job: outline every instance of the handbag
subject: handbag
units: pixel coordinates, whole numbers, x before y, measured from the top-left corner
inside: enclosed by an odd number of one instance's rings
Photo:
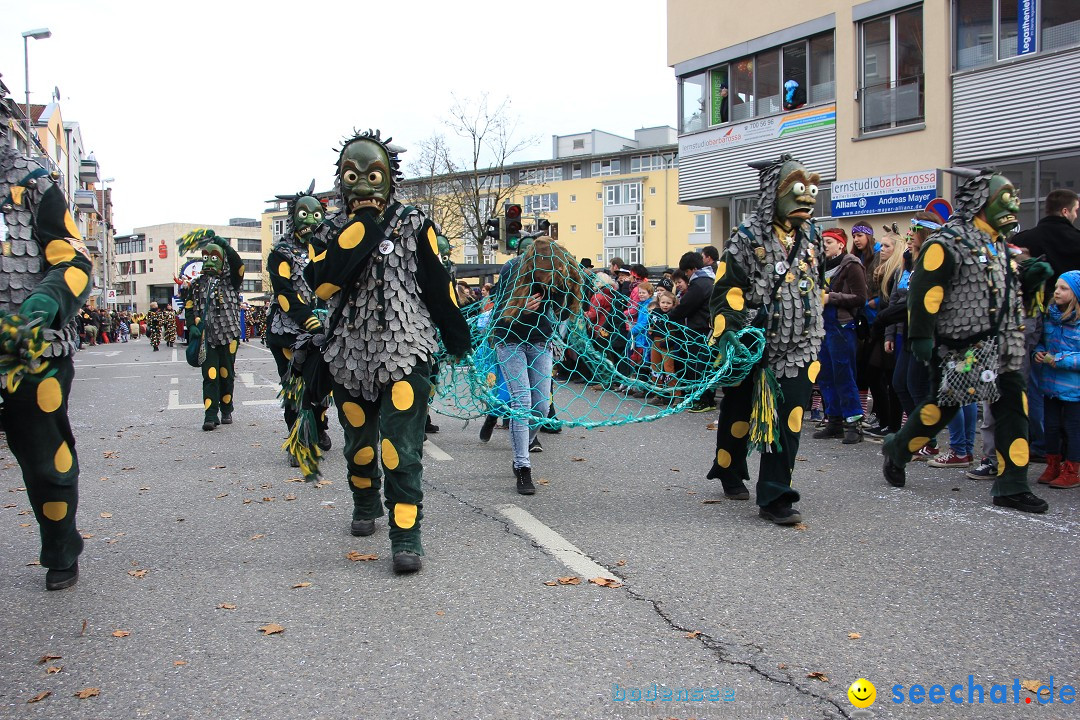
[[[188,331],[188,342],[185,353],[186,362],[193,367],[200,368],[205,360],[206,356],[206,351],[203,341],[203,327],[192,324]],[[202,316],[205,325],[205,319],[208,311],[209,299],[208,295]]]
[[[944,350],[940,364],[941,376],[937,400],[938,406],[962,406],[974,402],[984,402],[993,403],[1001,397],[997,381],[1000,352],[999,347],[1000,339],[996,335],[987,337],[969,346]]]

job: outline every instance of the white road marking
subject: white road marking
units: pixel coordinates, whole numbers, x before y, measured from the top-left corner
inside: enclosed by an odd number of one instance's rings
[[[248,372],[237,373],[237,376],[240,380],[242,385],[248,388],[271,388],[275,389],[279,387],[277,383],[269,384],[257,384],[254,380],[254,373]]]
[[[541,522],[525,510],[513,504],[496,506],[497,510],[537,543],[542,548],[551,554],[574,573],[586,580],[597,577],[603,577],[616,580],[619,579],[605,568],[593,561],[575,546],[552,529]]]
[[[167,408],[169,410],[179,410],[200,409],[204,409],[204,405],[200,403],[196,404],[180,404],[179,399],[179,389],[169,391],[169,402]]]
[[[142,376],[117,376],[111,379],[136,379]]]
[[[171,357],[171,361],[173,362],[177,362],[177,350],[174,346],[172,349]]]
[[[424,445],[424,451],[426,455],[438,461],[451,461],[454,459],[450,455],[429,440],[425,440]]]
[[[278,405],[279,401],[276,399],[262,399],[260,400],[246,400],[241,402],[242,405]]]
[[[171,384],[179,384],[179,378],[177,377],[173,377],[169,380]]]

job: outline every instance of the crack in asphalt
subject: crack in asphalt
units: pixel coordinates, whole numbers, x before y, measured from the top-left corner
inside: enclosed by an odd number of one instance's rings
[[[789,674],[780,675],[751,661],[736,658],[737,649],[751,648],[762,655],[766,652],[764,647],[751,643],[726,643],[698,630],[695,638],[723,663],[746,668],[770,682],[790,687],[799,693],[824,703],[836,709],[840,717],[850,718],[849,713],[833,699],[821,694],[798,682]],[[506,518],[492,513],[476,503],[462,497],[432,481],[426,479],[422,481],[434,490],[449,497],[478,515],[498,523],[507,533],[526,541],[533,547],[550,556],[548,549],[520,531]],[[678,624],[661,606],[660,601],[645,596],[633,590],[625,576],[617,570],[580,551],[580,555],[606,569],[619,579],[622,584],[622,589],[632,600],[648,603],[659,618],[675,631],[690,633],[696,631]],[[826,709],[822,709],[822,717],[828,719],[836,717]]]

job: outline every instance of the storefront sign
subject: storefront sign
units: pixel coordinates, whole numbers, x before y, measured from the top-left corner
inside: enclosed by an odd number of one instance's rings
[[[901,212],[911,212],[922,210],[928,202],[937,196],[939,179],[937,170],[923,171],[871,177],[833,182],[831,186],[831,217],[844,217]]]
[[[1017,0],[1018,4],[1017,33],[1017,56],[1036,53],[1036,30],[1037,0]]]
[[[721,127],[707,132],[681,137],[679,141],[679,155],[683,157],[718,151],[725,148],[734,147],[787,137],[819,128],[835,126],[836,112],[836,105],[828,105],[784,114],[766,117],[744,123]]]

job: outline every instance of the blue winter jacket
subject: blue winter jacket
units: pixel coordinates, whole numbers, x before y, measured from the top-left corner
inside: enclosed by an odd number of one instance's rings
[[[1034,352],[1046,352],[1052,355],[1057,363],[1054,367],[1044,364],[1038,366],[1041,371],[1040,383],[1044,395],[1070,402],[1080,402],[1080,325],[1075,321],[1062,323],[1060,310],[1052,304],[1044,316],[1043,334]]]

